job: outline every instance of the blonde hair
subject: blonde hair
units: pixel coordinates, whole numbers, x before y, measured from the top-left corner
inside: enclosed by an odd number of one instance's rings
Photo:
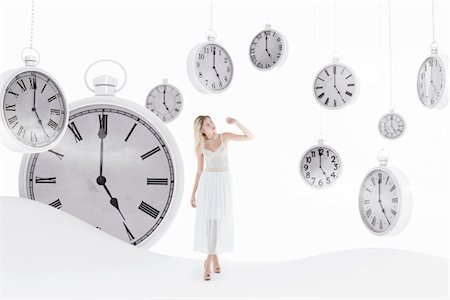
[[[194,134],[195,146],[195,150],[196,152],[199,148],[203,147],[205,140],[205,135],[202,131],[203,125],[205,121],[207,118],[211,119],[210,116],[206,115],[201,115],[197,117],[194,122]]]

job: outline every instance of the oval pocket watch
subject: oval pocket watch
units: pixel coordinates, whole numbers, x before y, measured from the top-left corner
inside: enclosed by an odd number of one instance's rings
[[[281,33],[271,28],[271,24],[267,24],[264,30],[258,33],[252,40],[250,45],[249,54],[250,60],[252,64],[256,69],[264,71],[273,69],[273,68],[282,66],[286,59],[288,52],[288,45],[287,41]]]
[[[126,99],[116,97],[116,79],[105,74],[94,79],[95,92],[95,96],[77,101],[71,104],[68,128],[64,137],[56,147],[46,152],[23,156],[20,176],[20,195],[64,211],[130,244],[148,247],[157,241],[169,227],[178,210],[183,188],[183,167],[181,157],[175,140],[163,122],[146,108]]]

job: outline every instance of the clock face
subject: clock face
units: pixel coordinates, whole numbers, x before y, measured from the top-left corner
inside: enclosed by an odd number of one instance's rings
[[[387,232],[393,227],[399,215],[399,186],[395,178],[389,173],[382,169],[375,169],[366,176],[361,186],[359,196],[359,208],[361,217],[364,223],[370,231],[380,234]]]
[[[31,155],[28,160],[26,171],[26,193],[29,198],[65,211],[116,237],[134,245],[141,243],[155,231],[164,219],[172,201],[176,177],[172,155],[168,146],[156,127],[148,122],[146,118],[120,106],[104,104],[94,104],[81,107],[71,111],[68,128],[65,136],[55,148],[47,152]]]
[[[165,122],[168,122],[173,120],[178,116],[182,109],[183,105],[183,101],[182,96],[179,90],[173,86],[168,84],[164,84],[156,87],[150,92],[147,98],[146,103],[146,107],[159,117],[159,118]]]
[[[342,166],[340,157],[336,151],[330,147],[324,146],[316,146],[306,151],[303,156],[300,162],[300,172],[303,178],[308,185],[318,188],[324,188],[333,184],[340,176]]]
[[[354,74],[350,68],[344,65],[335,63],[324,67],[317,75],[314,82],[314,93],[317,101],[324,107],[331,109],[338,109],[343,107],[352,101],[356,95],[357,81]]]
[[[443,64],[439,57],[435,56],[429,56],[423,63],[419,71],[417,79],[417,89],[420,101],[427,107],[432,107],[436,106],[441,99],[444,93],[445,89],[445,69]]]
[[[2,112],[8,128],[15,138],[23,144],[37,149],[47,147],[57,140],[64,131],[66,125],[66,106],[64,97],[57,85],[53,80],[43,73],[36,71],[27,71],[19,74],[8,84],[4,93]]]
[[[270,30],[264,30],[256,35],[252,41],[250,48],[250,58],[253,64],[257,69],[264,70],[268,70],[274,67],[280,59],[283,54],[284,47],[283,38],[276,31]]]
[[[230,85],[233,75],[233,65],[230,57],[224,48],[219,45],[214,43],[210,43],[201,47],[197,53],[195,60],[195,69],[197,77],[203,86],[210,91],[215,92],[219,92],[225,90]]]
[[[382,136],[386,138],[393,139],[397,138],[403,135],[403,134],[405,130],[405,122],[402,117],[398,114],[394,113],[388,113],[382,117],[379,123],[379,131]]]

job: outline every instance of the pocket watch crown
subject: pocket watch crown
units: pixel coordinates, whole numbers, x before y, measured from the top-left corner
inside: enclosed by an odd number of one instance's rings
[[[98,96],[114,96],[116,91],[117,81],[117,79],[111,76],[107,75],[102,75],[97,77],[93,79],[93,84],[95,88],[95,95]]]
[[[38,62],[37,57],[36,57],[32,55],[27,55],[24,59],[26,67],[27,66],[36,66]]]
[[[381,166],[387,166],[388,164],[388,154],[386,150],[385,149],[381,149],[378,154],[378,159],[380,167]]]

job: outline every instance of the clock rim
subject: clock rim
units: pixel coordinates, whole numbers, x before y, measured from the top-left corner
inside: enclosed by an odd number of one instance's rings
[[[331,62],[320,68],[319,70],[314,77],[312,85],[312,90],[314,98],[320,106],[330,110],[339,110],[354,104],[359,96],[360,86],[360,82],[358,77],[352,68],[347,65],[340,62]],[[321,103],[317,97],[315,93],[315,82],[317,78],[322,71],[330,66],[334,66],[332,65],[339,65],[346,68],[350,70],[355,79],[355,89],[354,93],[351,98],[351,100],[340,106],[335,106],[337,107],[331,106],[327,106]]]
[[[400,114],[396,112],[389,112],[384,114],[383,114],[381,118],[379,119],[378,124],[378,131],[379,133],[384,139],[393,141],[394,140],[401,138],[405,133],[407,129],[406,121],[404,117]],[[381,123],[384,118],[389,115],[391,115],[391,114],[395,115],[401,118],[404,124],[404,128],[402,132],[399,136],[393,137],[388,137],[383,135],[381,131]]]
[[[160,86],[169,86],[173,88],[178,91],[181,100],[181,104],[179,112],[172,118],[170,120],[164,121],[161,118],[160,120],[166,124],[167,124],[171,122],[177,118],[181,113],[183,109],[184,105],[184,99],[182,94],[179,89],[175,86],[171,84],[167,83],[168,84],[163,83],[155,86],[149,91],[145,100],[144,106],[149,110],[148,105],[147,107],[148,99],[149,97],[153,90],[154,90]],[[155,116],[159,117],[155,114]]]
[[[12,151],[22,153],[41,153],[53,148],[61,141],[64,136],[67,129],[69,114],[69,109],[67,99],[64,91],[58,81],[48,72],[35,66],[25,66],[5,71],[1,76],[0,74],[0,110],[1,108],[0,117],[1,121],[0,128],[0,134],[2,137],[2,143]],[[63,126],[61,126],[59,134],[55,140],[45,146],[39,147],[34,147],[22,142],[16,138],[7,125],[3,107],[6,94],[6,89],[16,76],[28,72],[33,72],[40,73],[49,78],[59,90],[62,101],[64,107],[65,115],[63,119]]]
[[[339,153],[332,147],[328,145],[324,144],[320,145],[321,144],[317,144],[315,145],[310,147],[305,151],[303,153],[298,163],[298,170],[300,174],[300,176],[306,184],[308,186],[315,189],[320,190],[326,189],[332,187],[340,178],[343,172],[343,162]],[[315,148],[319,148],[320,147],[324,148],[328,148],[331,150],[337,155],[340,162],[340,171],[338,176],[336,180],[334,180],[332,184],[321,186],[323,187],[312,185],[308,182],[307,182],[302,173],[302,167],[301,167],[303,159],[308,152]]]
[[[394,167],[380,166],[376,166],[368,171],[361,182],[357,202],[358,200],[358,209],[360,213],[360,217],[362,222],[367,230],[376,236],[393,236],[398,234],[404,230],[410,219],[412,208],[412,197],[410,189],[410,185],[405,175],[398,169]],[[394,181],[398,187],[398,196],[399,200],[397,217],[395,219],[393,223],[388,230],[381,232],[376,232],[371,229],[367,224],[363,215],[361,203],[361,193],[364,188],[364,183],[370,174],[375,171],[380,171],[380,170],[389,174],[390,177],[394,178]]]
[[[437,109],[441,109],[445,108],[448,104],[447,78],[448,62],[448,57],[445,55],[435,54],[431,54],[425,58],[422,62],[419,68],[417,75],[416,86],[416,90],[419,100],[422,105],[423,106],[430,109],[436,108]],[[420,72],[425,62],[430,58],[434,58],[440,61],[440,62],[444,69],[443,71],[444,83],[443,92],[434,105],[432,105],[428,106],[423,103],[420,97],[419,83],[420,81]]]
[[[191,82],[196,89],[200,92],[204,94],[208,94],[210,93],[215,94],[219,94],[229,89],[233,81],[235,75],[234,72],[234,64],[229,51],[221,44],[214,41],[203,42],[195,45],[191,51],[188,56],[187,62],[187,66],[188,76]],[[201,48],[209,44],[214,44],[220,47],[226,51],[230,60],[232,68],[232,77],[228,85],[224,88],[220,90],[212,90],[205,87],[198,77],[195,71],[195,67],[196,63],[195,58]]]
[[[130,245],[148,249],[160,240],[173,223],[178,212],[183,195],[184,185],[184,168],[181,154],[174,138],[170,131],[162,120],[161,120],[149,110],[129,100],[123,98],[112,96],[95,96],[78,100],[70,104],[69,116],[74,111],[84,107],[103,105],[115,105],[123,109],[128,110],[142,117],[144,120],[157,129],[159,134],[164,141],[172,158],[175,182],[171,203],[163,219],[160,224],[150,235],[137,245],[133,245],[122,240],[121,241]],[[33,201],[39,201],[30,199],[27,186],[28,170],[32,157],[37,153],[23,154],[19,171],[19,193],[20,197],[29,199]]]
[[[256,69],[260,71],[268,71],[282,67],[284,64],[288,55],[289,47],[288,43],[284,35],[280,32],[274,29],[270,28],[269,30],[262,30],[257,33],[253,38],[252,41],[254,40],[257,35],[263,32],[267,31],[271,31],[275,32],[280,36],[282,40],[283,48],[280,58],[275,64],[268,68],[261,69],[255,66],[252,61],[250,52],[251,48],[252,42],[250,42],[249,51],[249,59],[252,66]]]

